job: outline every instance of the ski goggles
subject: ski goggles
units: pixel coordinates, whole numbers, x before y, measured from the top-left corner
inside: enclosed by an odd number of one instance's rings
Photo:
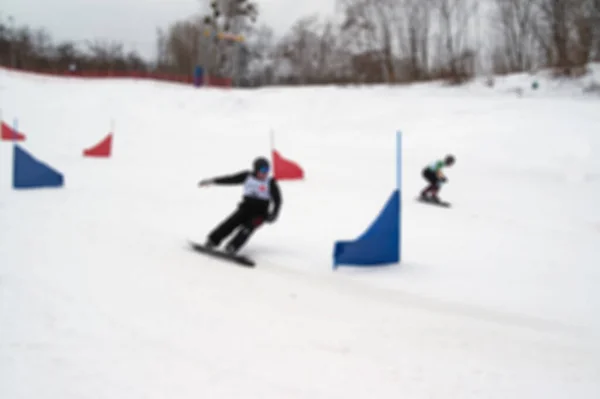
[[[268,166],[264,166],[264,167],[259,168],[258,172],[262,174],[267,174],[269,172],[270,168]]]

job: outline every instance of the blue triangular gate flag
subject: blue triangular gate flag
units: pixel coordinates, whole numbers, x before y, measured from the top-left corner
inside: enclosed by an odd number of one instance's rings
[[[399,213],[400,207],[400,194],[399,190],[395,190],[390,197],[378,216],[364,233],[360,237],[353,241],[339,241],[335,243],[334,250],[334,269],[341,265],[369,266],[371,265],[390,264],[399,262],[400,217]]]
[[[63,175],[51,167],[38,160],[18,145],[14,145],[13,168],[13,188],[17,189],[32,188],[55,187],[60,187],[64,185],[64,180]]]

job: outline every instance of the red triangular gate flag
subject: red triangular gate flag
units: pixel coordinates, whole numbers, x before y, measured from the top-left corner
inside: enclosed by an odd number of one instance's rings
[[[25,135],[16,131],[5,123],[1,121],[0,120],[1,130],[1,140],[14,141],[24,141],[25,139]]]
[[[274,178],[278,180],[288,180],[303,179],[304,175],[303,171],[299,165],[282,157],[276,150],[272,150],[274,175]]]
[[[95,146],[88,149],[84,150],[84,156],[93,157],[108,157],[111,155],[112,139],[112,132],[106,138]]]

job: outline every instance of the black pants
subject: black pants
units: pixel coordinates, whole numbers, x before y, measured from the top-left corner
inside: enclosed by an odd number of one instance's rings
[[[227,246],[231,246],[236,250],[246,243],[248,239],[256,229],[262,225],[264,221],[264,215],[252,211],[244,208],[239,208],[227,218],[210,233],[209,239],[217,246],[228,236],[238,229],[236,235],[232,238]]]
[[[423,168],[422,175],[429,184],[421,193],[422,195],[426,195],[427,193],[431,193],[436,196],[440,188],[440,180],[434,171],[433,171],[428,168]]]

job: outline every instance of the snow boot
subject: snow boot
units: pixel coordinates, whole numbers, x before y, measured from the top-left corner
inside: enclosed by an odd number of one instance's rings
[[[214,250],[217,246],[217,244],[213,242],[210,238],[207,238],[204,244],[205,247],[212,250],[213,248]]]
[[[225,252],[230,255],[235,255],[238,249],[233,245],[232,244],[228,244],[225,248]]]

